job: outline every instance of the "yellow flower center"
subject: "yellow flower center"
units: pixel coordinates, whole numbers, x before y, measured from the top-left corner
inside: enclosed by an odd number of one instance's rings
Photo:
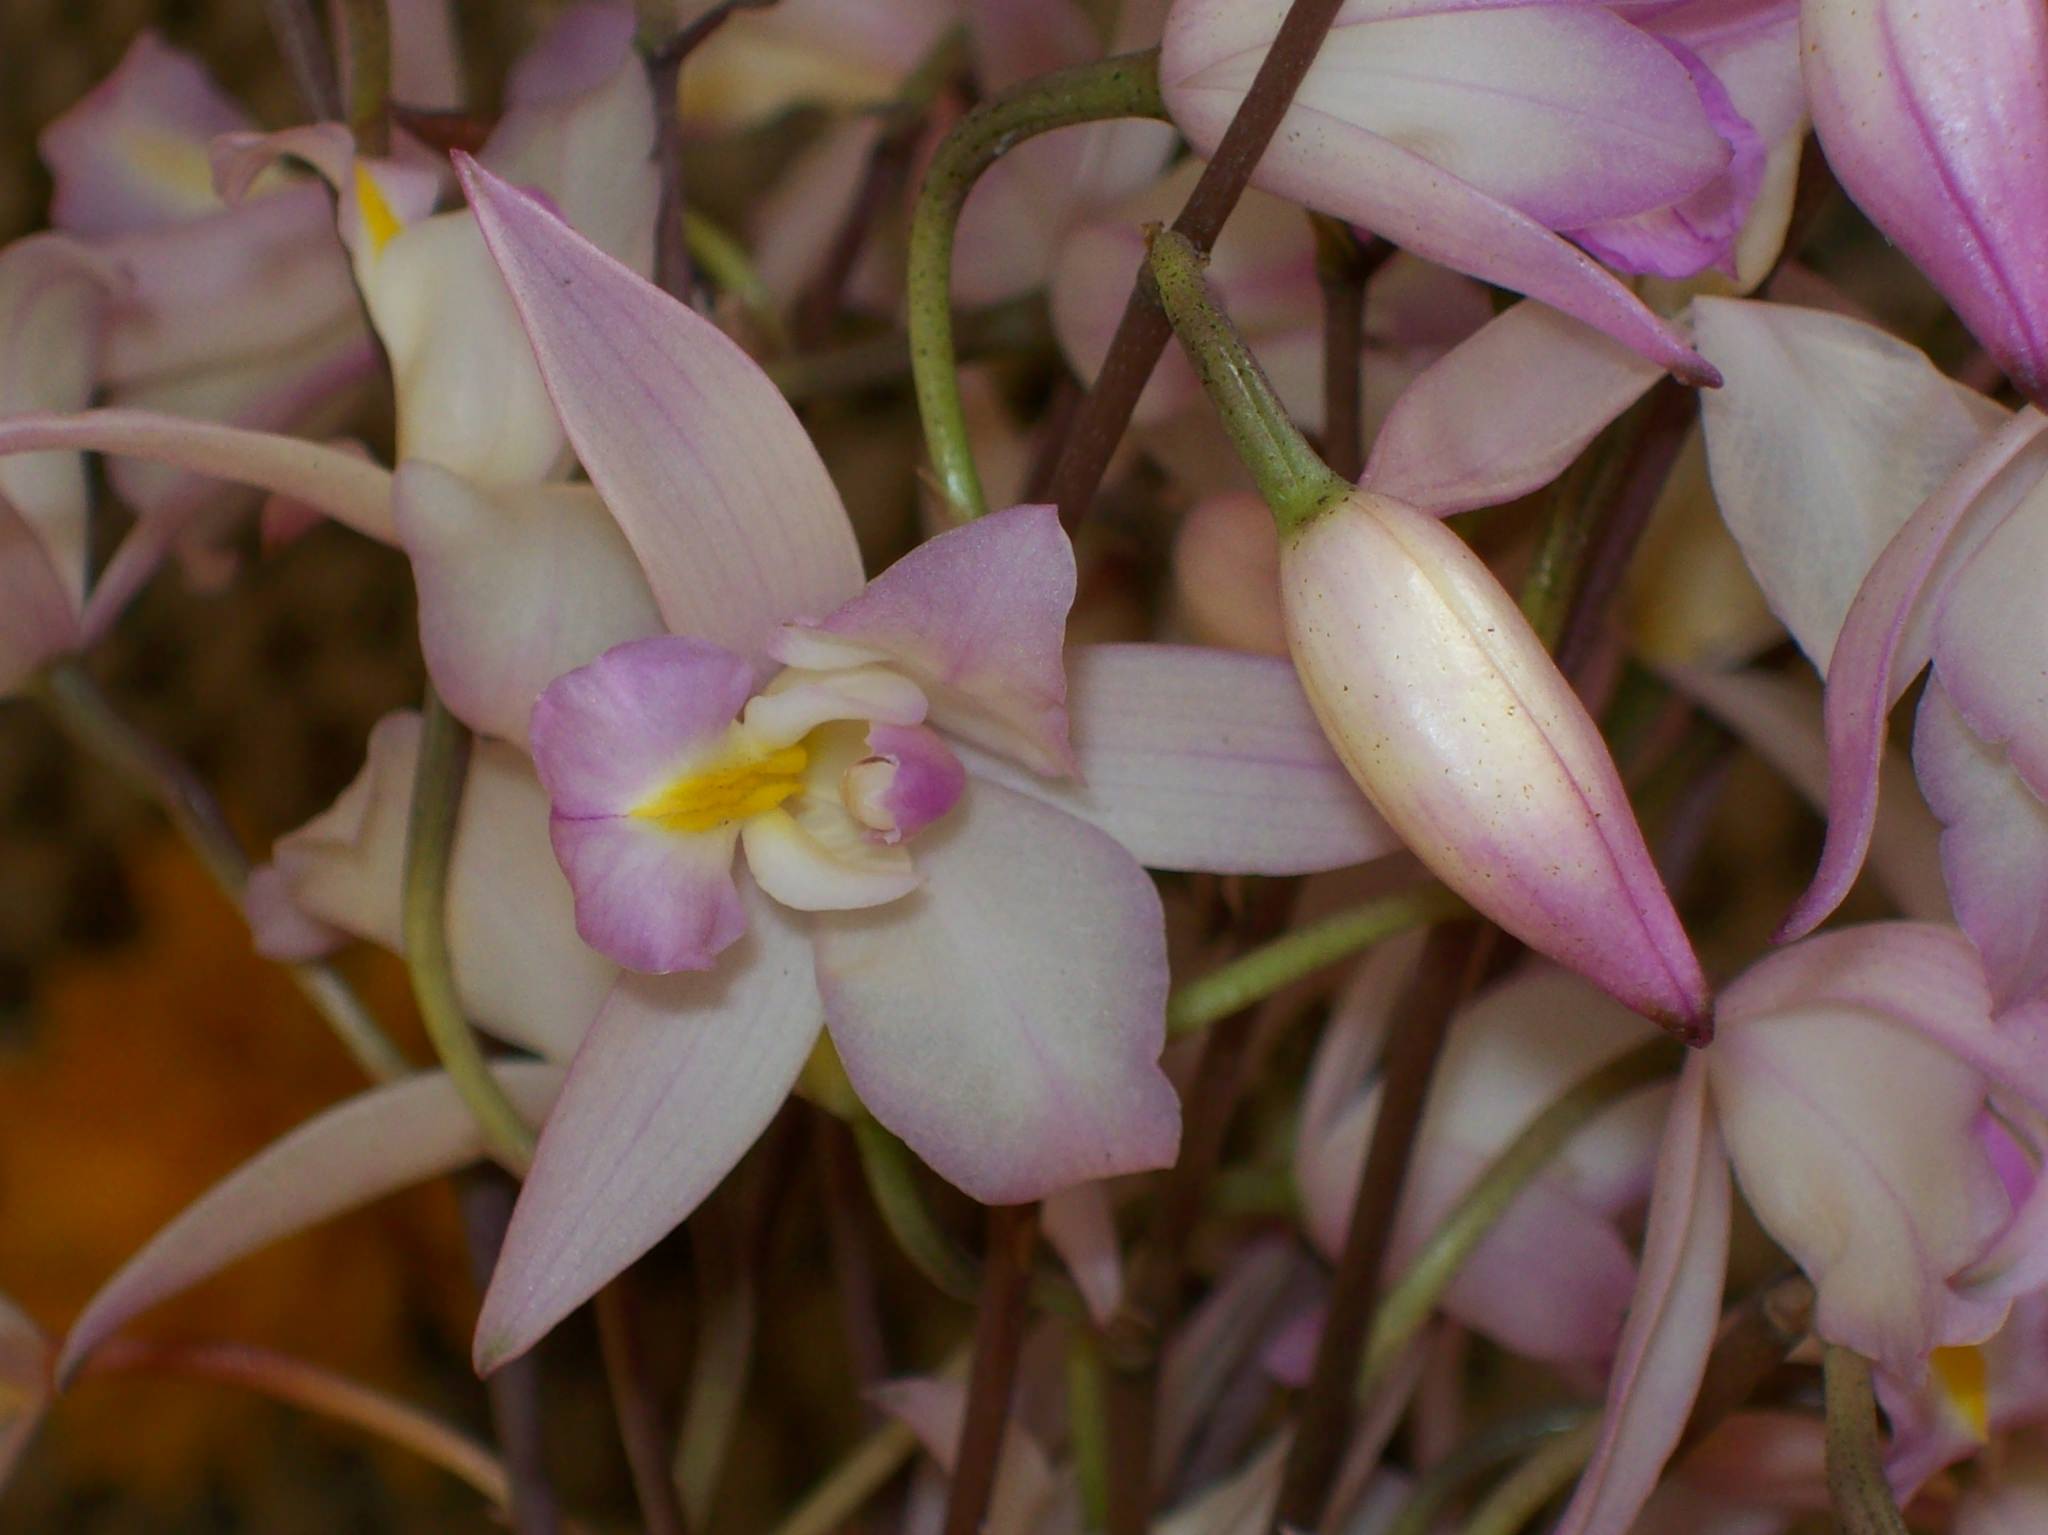
[[[734,741],[707,765],[679,776],[633,808],[633,817],[655,821],[667,830],[679,833],[703,833],[774,810],[801,790],[809,753],[802,743],[763,753]]]
[[[401,232],[402,225],[368,168],[358,161],[354,168],[354,189],[365,231],[369,238],[373,254],[380,254],[391,239]]]
[[[1931,1352],[1930,1365],[1937,1382],[1952,1408],[1980,1442],[1989,1438],[1988,1403],[1988,1371],[1983,1349],[1972,1346],[1939,1347]]]

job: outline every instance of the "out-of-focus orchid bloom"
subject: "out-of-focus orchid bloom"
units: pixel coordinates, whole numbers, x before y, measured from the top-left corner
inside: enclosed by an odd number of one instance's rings
[[[1756,185],[1724,186],[1735,152],[1728,137],[1742,121],[1717,80],[1693,57],[1600,6],[1523,3],[1474,7],[1461,0],[1348,0],[1255,174],[1261,187],[1363,226],[1426,259],[1530,295],[1605,331],[1681,377],[1711,383],[1714,370],[1612,275],[1555,231],[1586,232],[1607,255],[1671,275],[1725,256]],[[1166,105],[1200,153],[1213,153],[1286,12],[1282,0],[1177,0],[1164,33],[1161,73]],[[1701,215],[1645,221],[1705,193],[1715,206],[1707,229]],[[1749,129],[1743,152],[1757,149]]]
[[[2030,0],[1984,0],[1961,14],[1908,0],[1803,0],[1801,19],[1804,69],[1815,129],[1838,181],[1869,217],[1921,267],[2023,393],[2038,403],[2048,398],[2048,242],[2043,239],[2043,203],[2030,167],[2048,156],[2048,16]]]
[[[2048,1525],[2048,1445],[2037,1438],[2018,1445],[2003,1458],[1993,1474],[1970,1488],[1959,1500],[1950,1529],[1953,1535],[2024,1535]]]
[[[1631,1527],[1685,1425],[1717,1324],[1729,1225],[1729,1168],[1764,1227],[1815,1283],[1817,1335],[1870,1357],[1898,1380],[1919,1385],[1946,1349],[1981,1344],[2003,1324],[2012,1296],[2040,1283],[2041,1188],[2009,1186],[1983,1130],[1990,1107],[2009,1104],[2034,1117],[2048,1100],[2039,1045],[1994,1024],[1978,956],[1958,931],[1928,924],[1884,923],[1820,935],[1766,958],[1720,995],[1716,1045],[1690,1064],[1664,1138],[1639,1284],[1610,1386],[1602,1442],[1560,1529],[1561,1535],[1617,1535]]]
[[[1075,655],[1070,692],[1058,646],[1074,583],[1072,557],[1048,508],[1017,508],[929,543],[864,589],[846,516],[814,450],[765,376],[730,341],[481,167],[463,163],[472,202],[572,440],[624,540],[569,534],[490,563],[487,579],[447,581],[421,560],[428,629],[451,637],[429,660],[450,703],[540,696],[531,735],[584,936],[639,971],[618,982],[585,1038],[524,1190],[480,1330],[479,1359],[491,1364],[515,1354],[695,1207],[778,1108],[825,1023],[862,1101],[948,1178],[983,1200],[1036,1199],[1067,1185],[1170,1160],[1178,1109],[1155,1060],[1163,1036],[1164,950],[1157,896],[1139,866],[1294,871],[1353,863],[1393,845],[1320,740],[1289,669],[1266,659],[1167,647],[1097,647]],[[484,615],[566,584],[581,604],[645,614],[650,628],[592,659],[556,648],[493,649]],[[748,878],[731,874],[734,843],[744,846]]]
[[[2048,1293],[2036,1292],[2016,1300],[2003,1327],[1985,1343],[1937,1350],[1924,1377],[1909,1384],[1880,1374],[1876,1385],[1892,1430],[1886,1471],[1899,1497],[1908,1498],[1940,1470],[1982,1453],[1995,1438],[2002,1441],[2048,1422]],[[2021,1197],[2035,1171],[2025,1165],[2013,1191]],[[1986,1135],[2000,1132],[1987,1124]]]
[[[1444,1295],[1443,1308],[1458,1321],[1531,1358],[1601,1366],[1614,1355],[1636,1270],[1616,1223],[1645,1194],[1664,1104],[1663,1094],[1644,1094],[1589,1126],[1548,1170],[1512,1203]],[[1573,976],[1542,966],[1499,984],[1464,1010],[1454,1022],[1431,1092],[1397,1224],[1392,1261],[1398,1272],[1494,1157],[1571,1084],[1652,1036],[1641,1020]],[[1340,1252],[1381,1096],[1370,1076],[1390,1014],[1418,950],[1413,943],[1388,945],[1365,962],[1337,1007],[1309,1080],[1296,1144],[1295,1167],[1310,1238],[1329,1258]]]
[[[680,80],[678,101],[685,124],[700,131],[735,129],[762,122],[796,106],[813,105],[849,109],[876,108],[892,101],[907,76],[960,14],[956,0],[780,0],[773,6],[740,8],[692,51]],[[710,9],[715,0],[678,0],[675,10],[678,25],[688,25]]]
[[[0,1296],[0,1489],[4,1486],[34,1434],[50,1399],[53,1347],[34,1323],[4,1296]]]
[[[1244,196],[1218,239],[1207,269],[1209,280],[1295,420],[1312,433],[1322,430],[1322,306],[1313,231],[1300,209],[1254,189]],[[1201,161],[1189,161],[1074,231],[1060,246],[1053,271],[1052,310],[1056,334],[1077,375],[1090,380],[1099,369],[1145,255],[1144,226],[1172,220],[1202,171]],[[1367,291],[1364,419],[1368,438],[1377,432],[1396,398],[1429,363],[1487,323],[1493,312],[1480,285],[1411,257],[1397,254],[1377,271]],[[1141,396],[1133,421],[1152,429],[1201,406],[1201,384],[1178,349],[1162,358]]]
[[[2048,535],[2048,425],[2031,407],[2014,417],[1938,373],[1913,349],[1855,320],[1777,305],[1705,299],[1696,308],[1703,347],[1729,370],[1730,386],[1707,403],[1707,430],[1718,494],[1727,517],[1773,607],[1827,680],[1826,727],[1830,764],[1828,841],[1813,885],[1785,924],[1790,936],[1812,930],[1845,896],[1872,841],[1888,712],[1930,659],[1935,673],[1920,707],[1914,756],[1922,787],[1945,828],[1941,859],[1956,917],[1981,952],[1999,1008],[2019,1006],[2048,989],[2048,934],[2033,896],[2048,891],[2048,739],[2041,730],[2039,647],[2024,617],[2036,608],[2025,584]]]
[[[324,191],[308,179],[269,175],[230,205],[216,191],[208,150],[214,139],[253,127],[244,111],[220,91],[196,60],[145,31],[109,77],[43,131],[38,145],[54,180],[53,226],[87,246],[117,279],[101,311],[96,376],[105,403],[202,417],[254,429],[322,433],[338,428],[374,378],[377,362]],[[111,465],[110,479],[125,501],[148,520],[177,522],[187,554],[196,554],[247,493],[227,491],[215,480],[171,467],[124,459]]]

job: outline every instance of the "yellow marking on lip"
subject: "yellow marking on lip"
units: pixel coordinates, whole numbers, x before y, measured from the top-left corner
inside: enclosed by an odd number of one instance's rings
[[[1959,1416],[1981,1443],[1989,1439],[1988,1402],[1988,1369],[1983,1349],[1973,1346],[1939,1347],[1931,1352],[1930,1366],[1942,1391]]]
[[[354,167],[354,184],[357,203],[374,254],[380,254],[391,239],[401,232],[403,224],[391,208],[375,179],[360,160]]]
[[[718,766],[680,776],[636,806],[630,813],[636,818],[654,821],[665,829],[680,833],[702,833],[773,810],[800,791],[809,754],[799,743],[762,755],[726,756]]]

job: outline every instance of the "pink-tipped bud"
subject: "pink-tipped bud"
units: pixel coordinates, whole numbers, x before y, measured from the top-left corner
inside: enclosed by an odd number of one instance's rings
[[[1515,604],[1476,554],[1434,517],[1390,498],[1357,489],[1331,508],[1299,523],[1282,537],[1281,586],[1290,650],[1322,727],[1369,800],[1440,879],[1501,927],[1694,1043],[1708,1037],[1710,998],[1702,972],[1654,865],[1599,730]]]
[[[2038,0],[1976,0],[1964,7],[1921,0],[1805,0],[1801,13],[1804,74],[1815,129],[1838,181],[1874,223],[1921,268],[2018,387],[2038,404],[2048,400],[2048,190],[2041,178],[2048,161],[2048,13]]]

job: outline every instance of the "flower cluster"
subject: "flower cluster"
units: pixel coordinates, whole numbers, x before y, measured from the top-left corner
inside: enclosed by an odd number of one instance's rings
[[[30,1318],[0,1297],[0,1480],[94,1372],[183,1360],[390,1435],[468,1477],[521,1531],[551,1527],[552,1492],[418,1410],[279,1356],[149,1351],[130,1324],[253,1250],[395,1190],[493,1160],[520,1180],[472,1339],[478,1372],[503,1371],[594,1300],[646,1528],[704,1527],[757,1330],[697,1339],[697,1376],[650,1387],[623,1298],[679,1226],[713,1274],[734,1213],[832,1232],[853,1333],[879,1335],[878,1284],[973,1302],[958,1368],[905,1354],[863,1385],[898,1427],[784,1528],[837,1528],[923,1445],[898,1511],[903,1530],[1241,1532],[1536,1528],[1576,1535],[1777,1532],[1830,1505],[1845,1529],[1990,1533],[2048,1523],[2048,634],[2048,229],[2048,20],[2037,0],[819,0],[551,7],[518,57],[490,59],[443,0],[348,0],[324,32],[273,8],[307,79],[307,121],[268,132],[155,33],[42,134],[51,227],[0,248],[0,695],[37,703],[163,803],[375,1082],[205,1191],[69,1318]],[[100,694],[90,664],[143,591],[217,604],[340,538],[385,544],[415,603],[426,703],[377,722],[342,795],[250,858],[196,777]],[[328,960],[362,942],[405,961],[436,1061],[409,1060]],[[761,1337],[810,1328],[746,1260]],[[845,1177],[779,1179],[799,1141]],[[978,1258],[955,1227],[988,1206]],[[688,1400],[671,1468],[667,1398]],[[1911,753],[1887,742],[1910,694]]]

